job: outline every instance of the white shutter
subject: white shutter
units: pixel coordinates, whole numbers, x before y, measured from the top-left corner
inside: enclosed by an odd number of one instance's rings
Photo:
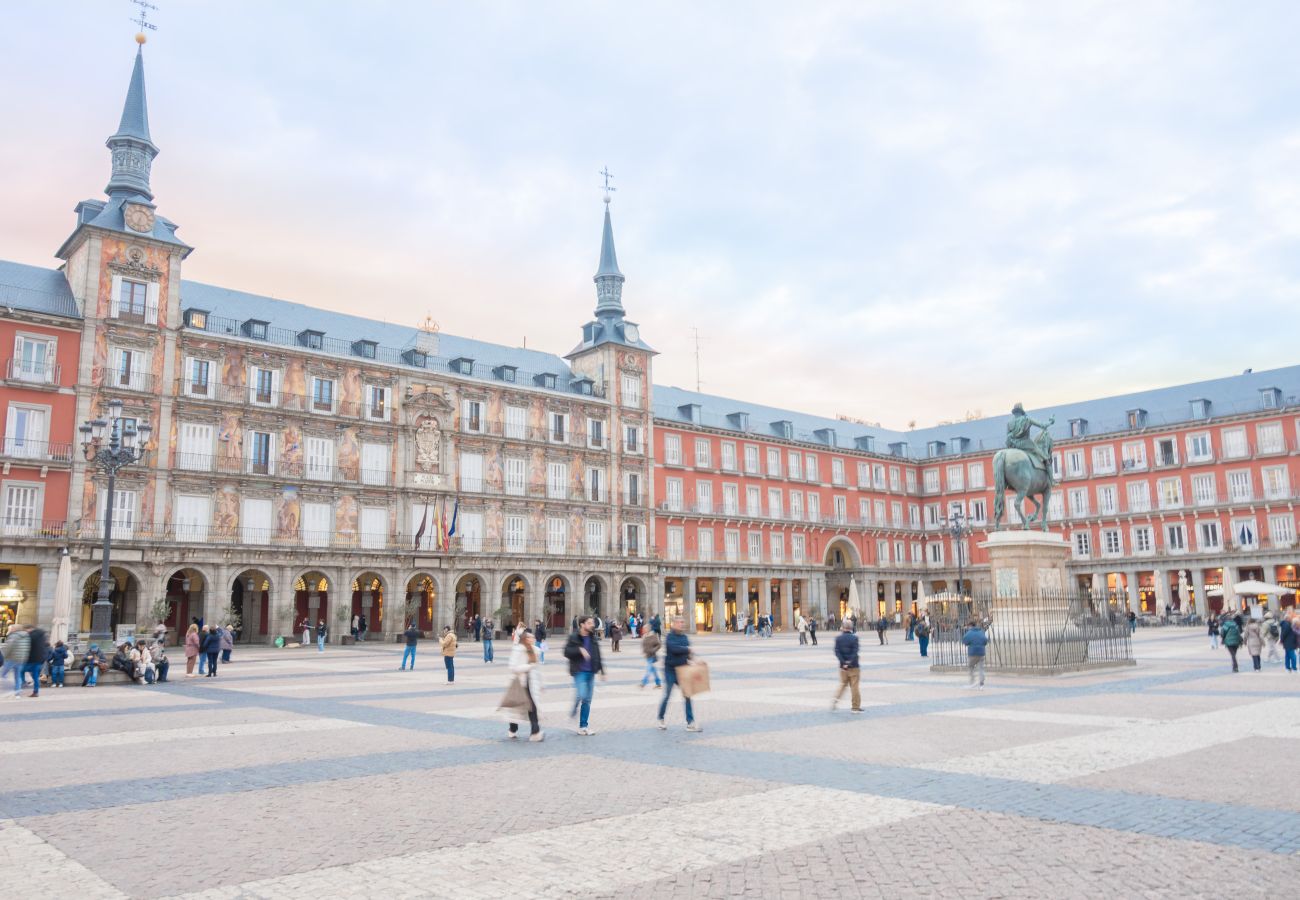
[[[271,405],[275,406],[279,406],[279,395],[281,379],[281,373],[278,369],[272,372],[271,395]]]
[[[211,517],[211,502],[210,497],[178,495],[175,501],[175,512],[174,516],[176,539],[182,541],[199,542],[207,540]]]
[[[256,377],[257,367],[249,365],[247,373],[248,402],[251,404],[256,402],[257,390],[257,382]]]
[[[2,533],[6,536],[25,536],[33,534],[38,520],[39,488],[32,486],[9,485],[6,490]]]
[[[382,549],[386,546],[387,538],[388,511],[384,508],[363,507],[360,516],[361,542],[362,547],[369,549]]]
[[[195,471],[206,471],[211,469],[213,441],[213,426],[195,423],[180,423],[180,457],[176,468]]]
[[[151,282],[147,285],[146,296],[145,321],[149,324],[157,324],[158,320],[158,309],[160,286],[157,282]]]
[[[505,461],[505,493],[510,495],[521,496],[525,493],[525,459],[507,457]]]
[[[468,552],[480,552],[482,548],[483,518],[481,513],[467,513],[461,512],[458,517],[457,530],[462,542],[462,549]]]
[[[513,439],[524,439],[526,431],[526,410],[521,407],[507,406],[506,410],[505,423],[505,437]]]
[[[303,503],[302,510],[301,539],[304,546],[319,547],[325,547],[329,545],[329,540],[332,529],[332,516],[330,503]]]
[[[564,552],[567,539],[567,519],[555,517],[547,517],[547,552],[553,554],[560,554]]]
[[[276,452],[276,434],[269,434],[268,449],[268,473],[272,475],[276,474],[276,465],[277,461]]]
[[[315,480],[329,480],[332,474],[334,447],[333,443],[330,439],[309,436],[306,440],[306,477]]]
[[[598,520],[589,520],[586,524],[586,531],[587,555],[592,556],[600,556],[604,554],[605,548],[605,522]]]
[[[566,496],[568,469],[567,464],[551,462],[547,467],[547,497],[555,499],[562,499]]]
[[[363,443],[361,447],[361,480],[363,484],[374,485],[385,485],[389,459],[389,453],[388,446],[384,444],[368,443]]]
[[[120,311],[120,297],[121,293],[122,279],[120,275],[115,275],[111,277],[110,298],[110,305],[109,316],[112,318],[118,318]]]
[[[481,454],[471,453],[460,453],[460,485],[462,490],[472,492],[481,492],[483,488],[482,480],[483,466],[483,458]]]
[[[135,491],[129,490],[123,490],[119,488],[114,493],[114,509],[112,517],[113,533],[113,538],[130,539],[134,536],[135,506]],[[101,522],[107,518],[105,514],[105,505],[107,498],[107,491],[101,490],[99,494],[99,518]]]

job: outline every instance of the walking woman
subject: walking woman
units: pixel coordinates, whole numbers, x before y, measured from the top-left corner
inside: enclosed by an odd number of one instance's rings
[[[198,625],[193,623],[189,625],[184,641],[184,650],[186,661],[186,678],[195,677],[195,665],[200,652],[200,639]]]
[[[1207,620],[1208,633],[1211,649],[1218,649],[1220,633],[1220,620],[1217,614],[1211,613]]]
[[[455,634],[449,626],[444,626],[441,642],[441,649],[447,674],[447,684],[454,683],[454,658],[457,647],[457,640]]]
[[[525,713],[530,727],[530,741],[537,742],[544,740],[544,735],[540,728],[538,714],[538,701],[542,692],[541,668],[532,633],[525,631],[518,642],[513,644],[509,661],[509,667],[513,677],[523,688],[527,696],[527,704],[525,708],[510,711],[514,713],[521,712]],[[519,724],[517,720],[509,723],[508,729],[510,740],[516,740]]]

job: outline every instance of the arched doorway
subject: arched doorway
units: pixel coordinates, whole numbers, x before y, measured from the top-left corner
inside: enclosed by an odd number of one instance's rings
[[[437,596],[436,584],[428,574],[417,574],[408,581],[406,588],[406,607],[404,613],[404,627],[414,621],[417,628],[427,636],[434,631],[434,606]]]
[[[373,572],[365,572],[352,581],[352,597],[350,607],[349,628],[352,616],[363,616],[366,621],[366,633],[371,636],[383,633],[383,612],[384,590],[382,577]]]
[[[140,591],[138,579],[128,570],[114,566],[109,569],[111,582],[109,600],[112,607],[110,625],[115,637],[118,624],[134,625],[148,612],[140,607]],[[100,573],[97,569],[85,579],[82,592],[81,632],[90,633],[92,625],[93,605],[97,599],[100,583]]]
[[[854,603],[851,589],[855,573],[861,569],[861,559],[857,549],[850,541],[844,538],[835,538],[828,543],[824,562],[827,571],[825,575],[827,608],[822,613],[834,614],[841,620],[852,614],[862,618],[869,598],[859,596]]]
[[[184,568],[172,573],[165,584],[164,595],[168,604],[168,612],[165,622],[168,630],[167,639],[169,643],[182,644],[190,622],[203,616],[207,589],[207,585],[201,573],[194,569]]]
[[[583,601],[578,616],[599,615],[603,604],[605,591],[602,579],[592,575],[585,582],[583,592]]]
[[[565,617],[568,588],[567,579],[557,574],[548,578],[545,584],[545,589],[543,613],[543,621],[547,630],[562,629],[566,627]]]
[[[231,587],[229,608],[231,624],[235,626],[237,641],[250,642],[266,637],[271,630],[269,603],[271,588],[270,577],[260,570],[250,569],[240,573],[235,579]]]
[[[513,574],[505,579],[502,585],[501,604],[496,613],[497,627],[504,631],[511,631],[516,624],[523,622],[527,625],[526,614],[527,581],[522,575]]]
[[[638,579],[631,577],[625,577],[622,582],[619,591],[619,619],[625,621],[630,614],[641,614],[648,618],[650,614],[647,599],[647,593],[643,583]]]
[[[347,633],[347,621],[329,621],[329,602],[330,584],[328,578],[321,573],[313,571],[299,576],[294,582],[295,598],[295,632],[302,631],[302,622],[307,621],[313,633],[319,621],[325,621],[330,635],[338,640],[341,633]]]
[[[455,602],[452,622],[448,623],[456,633],[462,636],[470,633],[470,622],[473,616],[483,614],[481,605],[483,585],[481,577],[468,573],[460,578],[455,589]]]

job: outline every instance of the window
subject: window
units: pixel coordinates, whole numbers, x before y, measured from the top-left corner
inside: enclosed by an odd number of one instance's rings
[[[211,517],[211,499],[206,496],[177,495],[175,499],[174,513],[173,517],[177,541],[200,542],[208,540]]]
[[[746,489],[746,515],[753,517],[760,517],[762,513],[761,489],[755,486],[748,486]]]
[[[518,515],[505,515],[503,521],[504,549],[511,553],[525,553],[526,541],[526,517]]]
[[[1098,510],[1099,514],[1104,515],[1116,515],[1119,511],[1117,489],[1112,485],[1097,486]]]
[[[622,401],[623,405],[638,407],[641,405],[641,392],[642,384],[640,376],[627,374],[623,374],[621,379],[622,393]]]
[[[43,510],[43,504],[40,485],[31,484],[6,484],[4,494],[3,527],[0,531],[4,536],[30,536],[36,533]]]
[[[926,469],[923,474],[923,478],[924,492],[928,494],[934,493],[938,493],[940,489],[940,478],[938,469]]]
[[[116,365],[113,375],[113,384],[132,390],[146,390],[146,371],[147,367],[144,354],[139,351],[126,349],[118,349],[116,353]]]
[[[1076,558],[1085,559],[1090,557],[1091,553],[1091,534],[1087,531],[1079,531],[1073,533],[1074,543],[1074,554]]]
[[[549,438],[552,443],[565,443],[568,441],[569,429],[569,414],[551,412],[549,415]]]
[[[46,441],[49,410],[43,407],[22,406],[11,402],[7,414],[4,442],[4,454],[8,456],[33,459],[41,458],[47,454],[48,448]]]
[[[835,524],[843,525],[847,523],[847,498],[840,495],[833,496],[833,515]]]
[[[568,479],[568,465],[563,462],[548,462],[547,468],[546,496],[550,499],[565,499],[567,495]]]
[[[361,444],[360,476],[362,484],[369,485],[387,485],[387,477],[390,467],[390,450],[387,444],[365,442]],[[480,486],[481,484],[481,468],[480,470]]]
[[[782,490],[775,488],[768,488],[768,517],[773,518],[782,518],[783,505]]]
[[[958,492],[965,490],[965,483],[964,479],[965,473],[964,467],[960,465],[948,466],[946,471],[947,485],[949,491]]]
[[[1065,458],[1066,477],[1081,477],[1085,475],[1084,456],[1083,450],[1072,450],[1065,453]]]
[[[942,542],[935,540],[926,545],[927,549],[927,559],[930,564],[942,564],[944,560],[944,546]]]
[[[817,456],[813,454],[805,454],[804,467],[806,481],[815,482],[820,482],[819,465]]]
[[[697,550],[698,560],[704,562],[712,561],[713,557],[714,543],[714,534],[712,528],[706,528],[702,527],[697,530]]]
[[[887,566],[890,561],[890,545],[888,541],[878,540],[876,544],[877,558],[878,564],[882,566]]]
[[[1269,422],[1256,425],[1256,440],[1259,453],[1266,454],[1280,453],[1286,450],[1283,438],[1281,422]]]
[[[625,553],[629,556],[638,557],[642,555],[642,526],[638,524],[625,524],[623,528]]]
[[[814,492],[809,492],[807,495],[807,521],[817,523],[821,522],[820,497],[819,493]]]
[[[803,518],[803,493],[799,491],[791,490],[789,497],[790,518],[796,521],[801,521]]]
[[[759,467],[759,449],[756,445],[746,444],[744,447],[744,460],[745,472],[748,474],[758,474],[760,470]]]
[[[1182,482],[1179,478],[1160,479],[1157,485],[1160,509],[1173,509],[1180,508],[1183,502],[1182,495]]]
[[[857,462],[857,487],[864,488],[870,487],[871,483],[871,468],[869,464],[864,462]]]
[[[899,471],[898,467],[891,466],[889,469],[889,490],[896,491],[900,490],[899,475]],[[906,488],[909,493],[915,493],[916,489],[916,471],[913,469],[908,469],[906,475]]]
[[[711,468],[711,442],[707,439],[697,438],[694,443],[694,463],[697,468]]]
[[[587,433],[588,447],[595,449],[605,449],[605,421],[600,419],[587,418]]]
[[[156,284],[135,281],[115,276],[112,281],[117,282],[110,306],[110,317],[129,319],[155,324],[157,320],[157,305],[158,289]]]
[[[363,507],[360,512],[360,545],[366,549],[384,549],[388,541],[388,526],[389,518],[387,509],[380,507]]]
[[[738,562],[740,558],[740,535],[738,530],[727,530],[724,534],[724,549],[726,562]]]
[[[606,530],[606,523],[601,520],[588,520],[585,527],[586,549],[587,554],[591,556],[601,556],[605,554],[607,549]]]
[[[624,490],[623,503],[630,505],[640,505],[642,501],[640,486],[641,486],[641,474],[637,472],[625,472],[623,477],[624,479]]]
[[[1155,441],[1155,462],[1158,467],[1170,467],[1178,464],[1177,444],[1174,438],[1160,438]]]
[[[250,473],[266,475],[274,474],[274,462],[273,455],[274,437],[271,433],[254,431],[250,433],[248,463]]]
[[[782,473],[781,464],[780,450],[776,448],[768,448],[767,453],[767,473],[769,477],[780,477]]]
[[[187,357],[185,365],[185,393],[190,396],[208,396],[210,392],[210,381],[211,365],[208,360]]]
[[[457,528],[457,533],[460,538],[462,550],[468,552],[481,552],[482,548],[483,524],[483,516],[481,512],[462,512],[458,515]]]
[[[968,465],[967,469],[968,475],[968,487],[972,490],[980,490],[985,488],[985,471],[982,463],[973,463]]]
[[[1295,521],[1293,513],[1270,515],[1268,521],[1270,539],[1275,548],[1290,547],[1294,545],[1296,537]]]
[[[803,563],[805,559],[805,535],[801,534],[793,534],[791,537],[791,562],[798,564]]]
[[[831,464],[832,466],[831,480],[833,485],[840,486],[844,485],[845,481],[844,462],[842,458],[832,458]]]
[[[721,466],[724,471],[735,472],[737,467],[736,447],[734,443],[724,441],[721,445]]]
[[[313,377],[312,382],[312,410],[319,412],[334,412],[335,383],[332,379]]]
[[[941,508],[939,504],[928,504],[924,507],[925,515],[925,526],[926,530],[934,530],[939,528],[941,523]],[[876,525],[884,525],[884,505],[882,501],[877,501]]]
[[[1286,499],[1289,495],[1289,474],[1286,466],[1270,466],[1262,468],[1261,473],[1264,484],[1264,491],[1265,499],[1273,500]]]
[[[1112,474],[1116,471],[1115,463],[1114,448],[1111,444],[1095,446],[1092,450],[1092,464],[1094,474]]]
[[[750,531],[747,536],[748,554],[748,558],[751,563],[761,562],[762,558],[762,533],[758,531]]]
[[[1225,428],[1221,433],[1221,438],[1223,450],[1224,459],[1234,459],[1245,458],[1248,454],[1244,428],[1237,427],[1235,428]]]
[[[1122,537],[1120,529],[1103,529],[1101,533],[1102,547],[1103,556],[1110,557],[1121,556],[1123,552]]]
[[[874,520],[877,525],[882,526],[886,525],[886,510],[885,501],[877,499],[873,501],[874,516]],[[937,522],[937,511],[936,513],[936,524]],[[936,511],[939,507],[935,506]]]
[[[1257,522],[1253,519],[1233,520],[1232,527],[1233,541],[1238,548],[1248,550],[1258,549],[1258,541]]]
[[[460,489],[467,492],[483,492],[483,454],[475,453],[461,452],[459,458],[459,471]]]
[[[683,508],[683,483],[681,478],[669,478],[665,480],[666,494],[665,504],[668,511],[675,512],[681,512]]]
[[[723,484],[723,514],[732,517],[739,515],[738,486],[733,483]]]
[[[371,385],[367,390],[367,417],[372,420],[386,421],[389,415],[390,393],[390,388]]]
[[[214,427],[208,424],[181,422],[178,427],[179,447],[176,460],[176,468],[193,471],[209,471],[212,466]]]
[[[771,561],[775,564],[779,564],[784,562],[784,535],[775,531],[769,534],[769,541]]]
[[[507,495],[516,496],[523,496],[526,491],[526,460],[518,457],[506,457],[504,461],[504,491]]]
[[[675,561],[680,561],[684,559],[684,532],[682,528],[678,527],[672,527],[667,530],[667,554],[669,559]]]
[[[1132,530],[1132,538],[1133,552],[1138,555],[1151,555],[1154,551],[1154,541],[1153,528],[1147,524],[1140,526],[1135,526]]]
[[[665,463],[672,465],[681,465],[682,458],[681,453],[681,441],[678,435],[669,434],[664,436]]]
[[[587,468],[586,495],[587,500],[591,502],[605,502],[607,498],[607,489],[605,473],[601,468]]]
[[[980,498],[970,500],[970,520],[972,524],[979,525],[985,524],[987,520],[987,503],[985,499]]]
[[[640,454],[642,451],[642,429],[637,425],[624,424],[624,452],[631,454]]]
[[[1213,551],[1222,549],[1222,539],[1220,525],[1217,520],[1200,522],[1197,524],[1198,548],[1202,551]]]
[[[871,523],[870,501],[864,498],[859,498],[859,524],[868,525]]]
[[[240,521],[240,540],[247,544],[269,544],[273,526],[273,502],[269,499],[245,498],[242,502]]]
[[[302,503],[301,508],[301,539],[304,546],[313,547],[328,547],[334,524],[330,503]]]
[[[802,478],[802,457],[800,453],[796,451],[791,450],[787,452],[787,477],[792,480],[797,480]]]
[[[1150,510],[1150,493],[1148,481],[1137,481],[1127,484],[1128,506],[1129,512],[1145,512]]]
[[[250,369],[249,384],[249,402],[256,405],[269,406],[276,404],[279,372],[269,369],[255,366]]]
[[[1191,481],[1191,488],[1193,503],[1199,506],[1212,505],[1217,503],[1217,496],[1214,473],[1203,473],[1192,476]]]
[[[1122,466],[1124,470],[1142,470],[1146,468],[1146,443],[1140,442],[1129,442],[1122,445]]]
[[[24,381],[43,383],[53,383],[55,379],[55,345],[53,341],[20,334],[15,337],[15,353],[9,377]]]
[[[713,513],[712,494],[712,482],[705,480],[696,481],[696,511],[707,514]]]
[[[1089,513],[1089,498],[1087,488],[1074,488],[1069,491],[1069,504],[1071,516],[1077,518],[1086,517]]]
[[[526,435],[526,408],[508,405],[505,409],[505,437],[514,440],[524,440]]]
[[[1251,471],[1247,469],[1227,472],[1227,479],[1229,498],[1232,502],[1249,502],[1253,497]]]
[[[1172,554],[1178,554],[1185,553],[1187,549],[1187,539],[1185,526],[1180,523],[1166,523],[1165,528],[1165,541],[1167,551]]]
[[[462,430],[471,433],[480,433],[484,430],[483,405],[481,401],[467,399],[462,401]]]
[[[909,527],[916,529],[921,528],[921,513],[920,506],[916,504],[909,504],[908,508],[909,518]],[[984,502],[982,501],[972,501],[975,502]]]
[[[1211,460],[1212,454],[1210,436],[1207,431],[1188,435],[1186,439],[1187,443],[1187,457],[1190,462],[1201,462]]]

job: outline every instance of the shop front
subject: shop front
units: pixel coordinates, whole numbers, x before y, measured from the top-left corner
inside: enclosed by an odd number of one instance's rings
[[[694,614],[697,631],[711,631],[713,627],[713,579],[697,579],[696,586],[696,600]]]

